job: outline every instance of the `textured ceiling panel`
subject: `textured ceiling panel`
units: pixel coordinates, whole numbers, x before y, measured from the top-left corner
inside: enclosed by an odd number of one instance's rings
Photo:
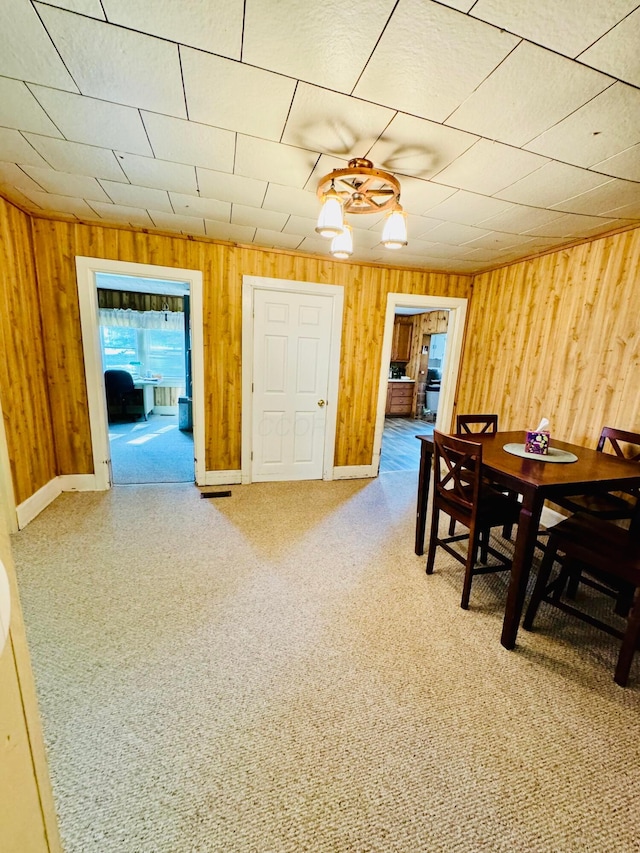
[[[333,0],[320,4],[297,0],[109,0],[2,0],[0,7],[0,194],[25,210],[38,214],[328,255],[329,243],[316,235],[318,180],[353,157],[365,157],[399,178],[410,243],[401,251],[389,252],[379,244],[385,213],[347,217],[354,230],[354,260],[470,273],[640,223],[640,0],[365,0],[351,5]]]

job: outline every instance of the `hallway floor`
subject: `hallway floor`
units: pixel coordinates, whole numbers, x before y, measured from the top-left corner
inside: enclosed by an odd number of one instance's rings
[[[415,435],[425,434],[429,435],[433,434],[434,425],[423,420],[417,419],[397,417],[386,417],[382,440],[382,450],[379,474],[400,471],[417,471],[419,467],[420,455],[420,442],[416,440]]]

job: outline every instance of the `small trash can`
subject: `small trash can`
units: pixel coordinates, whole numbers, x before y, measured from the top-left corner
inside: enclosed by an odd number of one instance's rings
[[[178,404],[179,428],[182,431],[192,431],[193,427],[192,416],[192,398],[188,397],[178,397]]]

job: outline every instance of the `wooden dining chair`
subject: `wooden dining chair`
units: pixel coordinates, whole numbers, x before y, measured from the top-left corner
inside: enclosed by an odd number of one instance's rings
[[[633,657],[640,639],[640,542],[628,531],[614,524],[579,512],[549,529],[549,541],[540,567],[532,596],[526,612],[523,626],[532,631],[535,617],[542,601],[609,634],[622,640],[613,680],[622,687],[626,686]],[[631,589],[632,593],[626,614],[627,624],[624,631],[580,609],[575,599],[566,600],[565,593],[571,579],[609,595],[611,588],[622,585]],[[560,571],[551,579],[552,567],[556,561],[560,562]]]
[[[554,498],[554,503],[573,513],[584,513],[605,520],[620,520],[631,519],[634,515],[640,496],[640,490],[634,490],[629,492],[611,493],[606,493],[598,495],[582,495]],[[602,452],[611,452],[619,457],[640,463],[640,434],[605,426],[602,431],[595,450]]]
[[[498,432],[498,414],[465,414],[456,416],[456,435],[463,437],[475,434],[493,434]],[[503,530],[503,537],[511,540],[512,532],[512,527],[507,524]],[[496,489],[515,499],[515,494],[497,485],[493,484]],[[449,535],[454,536],[456,520],[452,518],[450,522],[449,531]]]
[[[436,550],[439,546],[465,566],[465,571],[461,607],[468,610],[472,580],[475,575],[511,569],[511,560],[489,545],[490,532],[493,527],[516,523],[520,508],[519,504],[482,481],[482,444],[434,431],[434,464],[432,520],[426,569],[427,574],[433,574]],[[468,529],[468,533],[439,537],[439,521],[441,511]],[[466,555],[453,548],[452,543],[468,539]],[[496,564],[486,565],[489,553],[497,560]],[[480,560],[484,565],[476,565],[479,550]]]
[[[464,415],[457,415],[456,420],[456,435],[463,436],[471,434],[496,433],[498,430],[498,414],[466,414]]]

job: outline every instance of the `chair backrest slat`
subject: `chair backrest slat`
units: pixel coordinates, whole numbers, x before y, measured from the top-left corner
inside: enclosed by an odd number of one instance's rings
[[[440,498],[457,505],[474,517],[477,509],[481,478],[482,454],[482,445],[457,437],[434,431],[434,488]]]
[[[498,431],[498,414],[469,414],[467,415],[457,415],[456,420],[456,435],[472,434],[495,433]]]
[[[616,456],[633,461],[640,462],[640,434],[605,426],[602,430],[596,449],[602,452],[607,452],[607,440]],[[626,446],[622,448],[621,443]]]

